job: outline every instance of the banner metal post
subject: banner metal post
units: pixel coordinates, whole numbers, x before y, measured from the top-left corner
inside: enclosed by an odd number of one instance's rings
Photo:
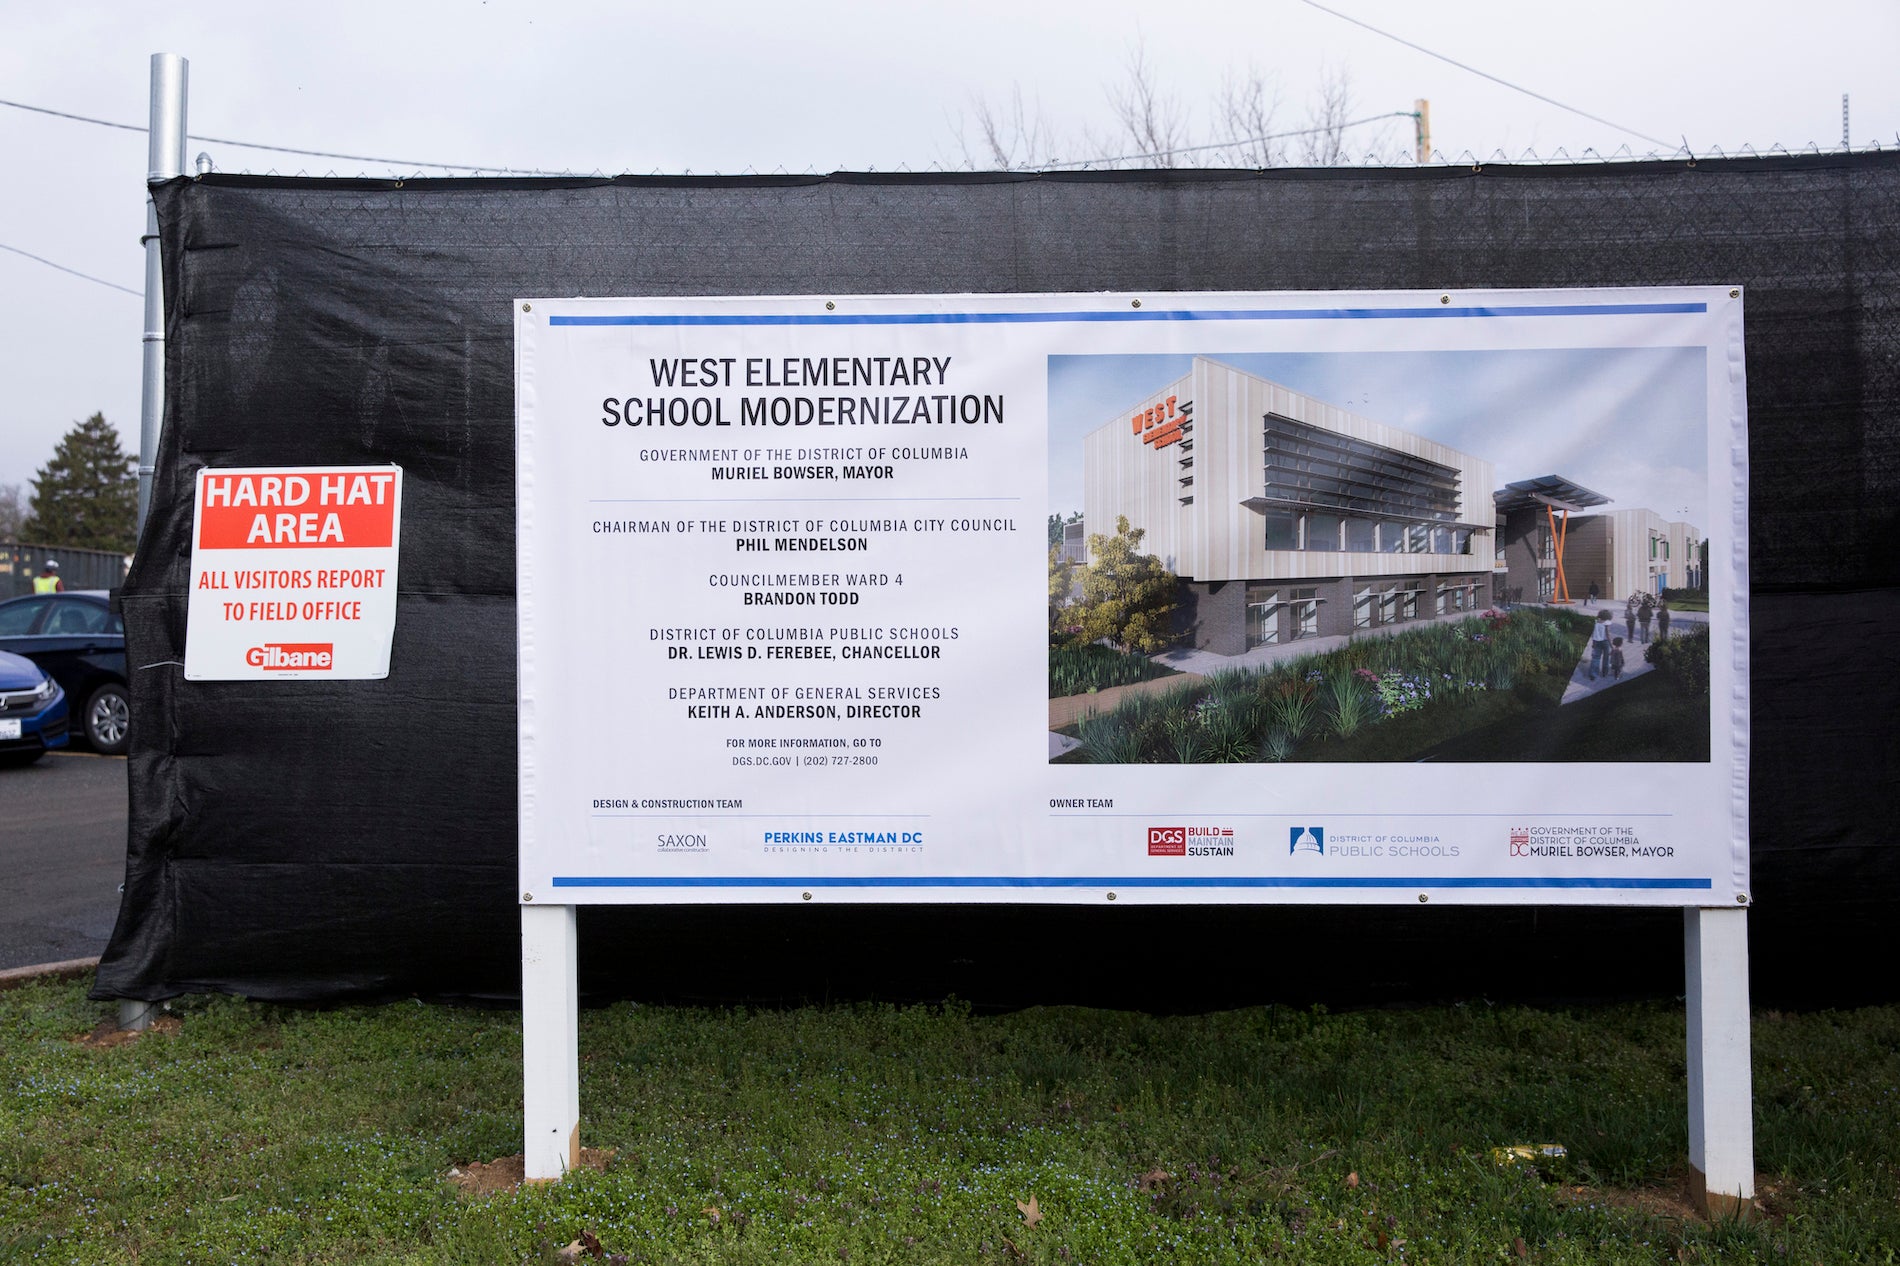
[[[164,327],[162,279],[158,223],[150,186],[179,176],[184,171],[188,82],[188,60],[176,54],[160,53],[151,55],[146,227],[141,239],[146,254],[141,421],[138,467],[137,529],[142,532],[148,513],[163,411]]]
[[[1742,1217],[1750,1212],[1754,1195],[1751,1052],[1746,908],[1691,908],[1684,910],[1689,1146],[1693,1202],[1708,1217]]]
[[[543,906],[521,905],[522,953],[522,1023],[524,1098],[524,1178],[530,1182],[558,1180],[579,1165],[577,923],[575,906]]]
[[[158,222],[150,186],[180,175],[184,167],[189,62],[178,54],[151,54],[146,221],[141,241],[145,251],[144,317],[142,339],[142,389],[135,534],[141,536],[148,516],[163,411],[164,339],[163,287]],[[149,1027],[157,1011],[150,1002],[126,999],[119,1002],[119,1027],[138,1032]]]

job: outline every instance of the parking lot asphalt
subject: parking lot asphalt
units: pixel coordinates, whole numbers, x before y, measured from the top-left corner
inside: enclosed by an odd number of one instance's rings
[[[124,872],[127,818],[127,763],[123,757],[101,757],[84,751],[51,753],[29,767],[0,768],[0,969],[94,956],[102,953],[116,917]]]

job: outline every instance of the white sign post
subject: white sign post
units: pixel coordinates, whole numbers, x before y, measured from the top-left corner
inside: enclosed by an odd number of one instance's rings
[[[529,1177],[554,1178],[577,1157],[571,908],[584,903],[880,902],[1649,904],[1689,911],[1695,1158],[1711,1192],[1748,1196],[1745,959],[1734,955],[1747,904],[1746,449],[1740,291],[1689,287],[1627,291],[858,297],[665,300],[524,300],[516,303],[520,833]],[[1676,638],[1708,624],[1709,704],[1672,749],[1626,758],[1588,733],[1543,764],[1504,758],[1354,756],[1260,710],[1289,690],[1338,720],[1333,732],[1458,714],[1459,700],[1514,689],[1525,657],[1489,665],[1489,644],[1559,636],[1564,594],[1601,588],[1618,666],[1651,671],[1625,593],[1692,587],[1706,550],[1709,614],[1676,614]],[[1109,693],[1079,697],[1051,673],[1051,639],[1078,638],[1046,526],[1080,513],[1092,558],[1133,546],[1180,580],[1173,665],[1195,676],[1111,688],[1122,695],[1242,680],[1243,723],[1210,691],[1167,733],[1118,730]],[[1584,707],[1622,679],[1607,637],[1577,662],[1562,705]],[[1443,662],[1399,665],[1378,648],[1431,643]],[[1708,1039],[1733,1043],[1739,999],[1743,1081]]]

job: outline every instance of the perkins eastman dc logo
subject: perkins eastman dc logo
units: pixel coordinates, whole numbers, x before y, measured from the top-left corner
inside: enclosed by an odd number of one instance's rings
[[[245,662],[249,666],[266,670],[331,670],[334,666],[333,643],[316,644],[265,644],[248,648],[245,652]]]
[[[1296,826],[1289,829],[1289,855],[1307,853],[1324,856],[1325,852],[1324,835],[1324,828],[1317,826]]]

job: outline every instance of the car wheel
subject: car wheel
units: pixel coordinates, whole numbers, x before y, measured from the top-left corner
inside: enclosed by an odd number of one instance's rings
[[[126,752],[129,727],[129,701],[124,688],[113,683],[98,688],[89,699],[84,713],[84,725],[87,742],[97,753],[118,755]]]

